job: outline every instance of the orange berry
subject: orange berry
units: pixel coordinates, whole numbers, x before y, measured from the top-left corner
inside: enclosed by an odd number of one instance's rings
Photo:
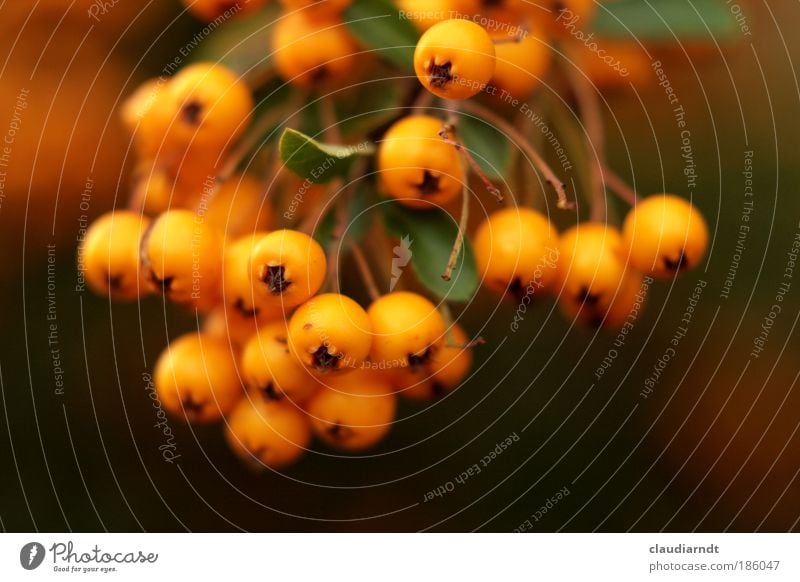
[[[443,122],[435,117],[424,115],[412,115],[399,120],[388,130],[379,146],[377,162],[382,188],[385,192],[407,206],[424,209],[430,209],[448,203],[461,192],[465,178],[464,170],[458,152],[454,146],[445,142],[439,134],[443,127]]]
[[[495,64],[495,50],[494,43],[485,29],[469,20],[459,19],[451,19],[439,22],[427,30],[419,40],[414,53],[414,65],[416,74],[423,86],[439,97],[446,99],[466,99],[480,92],[489,82],[494,72]]]
[[[311,440],[311,432],[306,415],[290,403],[269,402],[259,398],[245,398],[236,407],[230,415],[226,429],[226,438],[231,448],[245,463],[256,468],[282,469],[296,462],[305,452]]]
[[[227,343],[202,333],[189,333],[172,341],[158,359],[154,372],[154,384],[160,400],[166,410],[176,415],[184,414],[190,422],[209,422],[217,420],[231,411],[243,394],[237,371],[235,359]]]

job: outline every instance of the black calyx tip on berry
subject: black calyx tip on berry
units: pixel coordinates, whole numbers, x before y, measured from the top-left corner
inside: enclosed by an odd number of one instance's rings
[[[340,360],[337,356],[330,354],[326,346],[320,346],[312,355],[312,362],[315,369],[321,372],[326,372],[337,368],[339,364]]]
[[[430,81],[430,85],[435,88],[442,88],[455,79],[455,77],[452,73],[452,63],[449,61],[441,65],[433,64],[429,67],[428,73]]]
[[[201,114],[203,110],[202,104],[197,101],[188,101],[181,109],[181,117],[184,122],[190,125],[197,125],[200,121]]]
[[[106,277],[108,284],[109,289],[114,291],[118,291],[123,287],[122,282],[123,278],[122,275],[118,275],[114,276],[109,272],[107,272]]]
[[[407,359],[408,364],[409,368],[413,371],[417,371],[423,366],[427,364],[431,359],[433,354],[432,352],[432,348],[428,346],[425,351],[420,354],[408,354]]]
[[[245,303],[243,298],[238,297],[234,304],[234,309],[240,313],[243,317],[248,318],[254,318],[258,316],[259,312],[259,308],[257,307],[248,308]]]
[[[259,390],[267,401],[278,401],[284,399],[284,394],[277,391],[273,382],[269,382]]]
[[[157,276],[154,271],[150,270],[148,277],[155,287],[159,288],[161,292],[166,295],[172,291],[172,286],[174,281],[174,277],[170,276],[162,279]]]
[[[666,256],[662,258],[662,262],[665,269],[671,272],[677,272],[682,271],[688,269],[688,261],[686,260],[685,253],[682,251],[676,260]]]
[[[279,295],[285,292],[292,283],[291,281],[285,278],[285,268],[282,266],[267,266],[262,277],[262,282],[266,284],[269,292],[274,295]]]
[[[331,439],[340,442],[348,439],[353,436],[353,430],[349,427],[343,425],[339,422],[335,422],[327,428],[326,432]]]
[[[205,408],[205,402],[201,402],[195,401],[191,394],[187,394],[181,401],[182,406],[185,412],[189,416],[196,417],[200,416]]]
[[[598,306],[601,298],[601,294],[597,293],[591,293],[588,287],[582,287],[578,294],[576,298],[577,302],[583,304],[588,307],[594,308]]]
[[[515,277],[508,286],[508,293],[516,299],[521,300],[526,294],[522,281],[519,277]]]
[[[434,194],[439,191],[440,183],[440,178],[433,175],[427,168],[424,172],[422,182],[417,187],[419,191],[422,195],[429,195]]]

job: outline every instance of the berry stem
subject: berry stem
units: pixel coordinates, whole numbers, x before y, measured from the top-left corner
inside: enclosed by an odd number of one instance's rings
[[[557,194],[557,208],[566,210],[574,208],[574,203],[567,200],[566,187],[563,181],[559,179],[555,173],[539,154],[531,144],[514,126],[499,115],[485,107],[473,101],[468,101],[463,104],[464,110],[482,118],[496,126],[520,147],[542,175],[547,183],[551,185]]]
[[[623,179],[615,172],[606,165],[602,167],[605,184],[631,206],[635,206],[638,198],[636,191]]]
[[[318,101],[322,123],[324,128],[324,132],[325,138],[328,142],[338,144],[342,143],[342,137],[338,123],[333,101],[332,99],[323,97]]]
[[[500,190],[496,187],[461,141],[454,137],[449,136],[455,135],[456,129],[454,123],[446,122],[439,133],[440,137],[447,143],[453,146],[469,164],[475,173],[481,180],[489,193],[493,195],[499,202],[503,202],[503,196]]]
[[[590,181],[591,205],[590,220],[600,222],[606,221],[605,183],[602,170],[606,167],[604,145],[605,139],[601,109],[595,88],[582,71],[572,67],[565,66],[564,70],[576,99],[585,124],[586,145],[591,158],[590,169]],[[571,62],[578,62],[574,57]]]
[[[364,254],[361,248],[358,244],[352,244],[350,248],[363,281],[372,301],[377,300],[381,295],[370,267]]]
[[[469,195],[466,183],[462,189],[462,203],[461,214],[458,226],[458,230],[445,270],[441,276],[444,281],[450,281],[458,259],[459,254],[462,248],[466,229],[468,224],[469,214]]]

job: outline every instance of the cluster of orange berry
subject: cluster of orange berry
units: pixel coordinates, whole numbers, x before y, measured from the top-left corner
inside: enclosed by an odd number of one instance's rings
[[[245,461],[278,469],[292,463],[307,449],[313,434],[338,450],[355,451],[371,447],[387,433],[396,414],[396,394],[425,401],[457,388],[471,370],[473,341],[450,316],[421,294],[398,290],[374,299],[367,309],[339,292],[324,292],[331,265],[325,250],[314,238],[296,228],[280,228],[266,195],[271,185],[247,173],[220,178],[220,167],[249,128],[254,106],[252,91],[236,73],[215,62],[188,65],[170,78],[148,81],[125,102],[121,116],[133,135],[138,162],[131,210],[116,210],[94,221],[81,247],[79,263],[95,292],[128,301],[153,292],[204,317],[202,329],[175,339],[158,359],[153,381],[166,410],[196,423],[224,420],[230,445]],[[566,312],[592,324],[616,325],[631,302],[643,272],[666,276],[701,261],[708,237],[703,217],[689,204],[673,196],[655,196],[633,208],[621,234],[606,224],[584,223],[559,236],[549,218],[528,208],[508,208],[489,215],[473,236],[477,266],[487,287],[519,299],[545,288],[560,296]],[[401,0],[396,3],[409,14],[428,15],[413,20],[423,32],[414,53],[414,67],[421,84],[440,99],[466,99],[488,86],[502,86],[522,98],[531,91],[546,54],[522,37],[508,38],[511,24],[527,23],[531,16],[528,2],[430,1]],[[380,190],[404,206],[420,210],[446,205],[462,192],[468,178],[458,131],[432,115],[410,114],[394,122],[381,138],[376,158]],[[276,73],[289,84],[305,89],[345,83],[363,55],[339,16],[350,0],[282,0],[285,10],[273,27],[273,61]],[[212,0],[186,0],[190,8],[207,21],[218,17],[232,3]],[[593,2],[552,2],[588,12]],[[249,0],[243,15],[265,3]]]

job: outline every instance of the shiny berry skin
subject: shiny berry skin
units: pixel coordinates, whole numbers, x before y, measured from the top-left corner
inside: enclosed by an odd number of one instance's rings
[[[235,73],[223,66],[215,63],[202,62],[189,65],[176,74],[164,88],[154,109],[162,110],[161,123],[165,123],[163,149],[181,151],[187,147],[215,152],[221,151],[233,143],[245,130],[249,122],[254,103],[250,92],[245,84]]]
[[[259,241],[253,248],[251,255],[251,276],[254,283],[254,293],[259,304],[263,304],[270,309],[281,309],[286,311],[301,304],[317,293],[323,283],[327,268],[326,256],[321,246],[309,236],[294,230],[278,230],[270,233]]]
[[[618,296],[622,302],[641,279],[641,275],[625,263],[621,235],[612,227],[597,223],[580,223],[562,234],[559,247],[561,252],[558,270],[560,289],[559,302],[564,313],[571,318],[576,317],[584,324],[595,327],[603,325],[612,326],[618,321],[616,317],[606,319]]]
[[[229,416],[226,431],[226,439],[230,447],[243,462],[256,469],[283,469],[294,463],[302,457],[311,441],[311,432],[308,420],[305,414],[291,403],[266,401],[256,396],[242,399]]]
[[[369,355],[372,342],[372,327],[366,311],[355,301],[343,295],[331,293],[315,296],[299,307],[291,317],[288,327],[290,348],[297,359],[310,370],[320,374],[339,371],[348,371],[362,366]]]
[[[410,400],[421,401],[429,401],[442,397],[459,386],[469,373],[472,365],[472,349],[468,344],[470,339],[460,325],[454,324],[449,333],[449,337],[445,340],[426,365],[415,370],[407,367],[388,370],[386,375],[399,396]]]
[[[509,208],[494,212],[482,222],[475,233],[474,247],[478,271],[482,274],[483,284],[499,294],[507,293],[518,299],[527,294],[541,294],[552,288],[557,278],[557,268],[559,257],[559,237],[556,229],[544,214],[526,208]]]
[[[418,294],[402,291],[387,294],[374,301],[368,309],[367,313],[372,324],[373,337],[371,353],[371,362],[387,368],[403,367],[418,368],[428,363],[444,341],[445,333],[445,322],[434,304]]]
[[[335,17],[317,17],[310,10],[286,13],[275,23],[273,31],[273,61],[279,76],[290,84],[309,89],[316,89],[343,86],[355,75],[359,59],[359,48],[345,25]]]
[[[204,215],[206,221],[215,226],[222,231],[229,237],[236,237],[253,234],[257,232],[266,230],[270,225],[273,218],[272,208],[264,199],[266,192],[266,185],[259,180],[249,175],[237,175],[230,178],[220,185],[209,202],[208,207]]]
[[[437,23],[456,15],[467,17],[478,12],[480,0],[397,0],[397,6],[402,18],[409,20],[421,31],[425,31]]]
[[[158,396],[164,408],[169,412],[179,417],[184,415],[191,422],[214,422],[231,411],[243,394],[234,356],[227,342],[197,332],[184,335],[172,341],[159,358],[154,369],[154,382]]]
[[[451,328],[442,346],[433,356],[427,367],[432,377],[435,392],[438,393],[451,391],[459,386],[469,373],[472,366],[472,348],[469,344],[470,339],[464,330],[459,324],[455,323]]]
[[[491,85],[501,91],[500,98],[507,99],[503,91],[519,100],[527,99],[540,84],[551,63],[550,49],[546,44],[532,35],[528,35],[518,42],[504,42],[496,45],[496,64]]]
[[[465,172],[458,152],[454,146],[444,141],[439,134],[443,127],[443,122],[435,117],[424,115],[412,115],[399,120],[388,130],[380,144],[377,161],[381,186],[383,191],[409,207],[424,209],[431,209],[448,203],[461,192],[465,179]]]
[[[150,223],[150,219],[133,212],[119,210],[102,215],[91,224],[81,245],[78,256],[78,264],[91,288],[98,294],[107,295],[114,299],[127,300],[136,299],[147,292],[148,287],[140,269],[139,256],[139,239]]]
[[[374,371],[358,370],[352,373],[338,376],[333,376],[326,380],[327,387],[318,392],[310,401],[307,408],[313,431],[322,441],[334,448],[346,451],[360,451],[376,445],[390,430],[396,411],[396,399],[387,381]]]
[[[225,342],[234,350],[241,350],[245,345],[255,334],[258,328],[258,320],[251,317],[242,317],[239,313],[229,309],[224,305],[216,307],[207,314],[202,324],[202,333]]]
[[[241,372],[243,380],[251,392],[258,391],[265,400],[289,400],[295,403],[303,402],[315,393],[322,385],[310,374],[290,351],[288,338],[289,334],[286,325],[282,320],[263,325],[245,346],[241,359]]]
[[[226,243],[223,264],[223,273],[222,296],[227,319],[237,324],[248,322],[253,330],[263,323],[284,318],[284,312],[280,307],[265,299],[255,290],[252,278],[251,257],[253,248],[267,235],[266,231],[247,235]]]
[[[709,236],[706,222],[699,210],[689,202],[677,196],[665,194],[648,197],[639,201],[626,218],[623,229],[624,241],[630,264],[638,270],[660,278],[669,278],[680,272],[697,266],[706,254]]]
[[[218,18],[225,17],[229,18],[236,17],[255,12],[262,8],[266,4],[266,0],[182,0],[183,3],[197,18],[206,22],[211,22]]]
[[[222,279],[222,258],[224,237],[216,228],[206,225],[201,217],[189,210],[171,210],[161,215],[143,236],[141,244],[141,261],[149,285],[154,291],[163,293],[171,301],[190,305],[206,311],[212,308],[220,300]]]
[[[494,72],[495,64],[495,49],[494,44],[487,31],[472,21],[460,19],[450,19],[435,24],[422,35],[416,47],[414,55],[414,66],[416,74],[422,84],[430,91],[441,98],[459,100],[468,98],[480,92],[489,82]]]

